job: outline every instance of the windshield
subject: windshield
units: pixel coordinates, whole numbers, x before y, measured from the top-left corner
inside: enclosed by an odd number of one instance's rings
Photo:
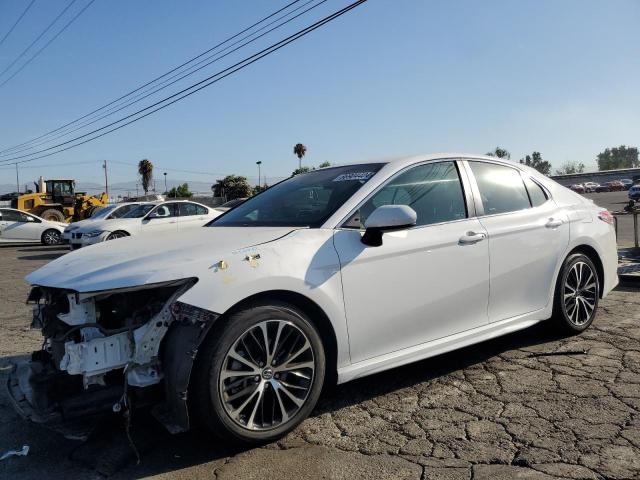
[[[143,204],[138,206],[120,218],[140,218],[145,216],[148,212],[152,210],[155,206],[154,204]]]
[[[106,216],[114,210],[117,206],[118,205],[110,205],[103,208],[101,208],[94,212],[91,216],[92,219],[97,219],[106,217]]]
[[[381,168],[384,164],[360,164],[341,167],[328,168],[297,175],[274,186],[241,204],[212,221],[207,226],[282,226],[319,227]]]

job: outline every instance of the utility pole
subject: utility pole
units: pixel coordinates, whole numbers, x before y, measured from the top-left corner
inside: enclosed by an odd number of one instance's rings
[[[109,199],[108,182],[107,163],[107,161],[105,160],[103,161],[103,165],[105,180],[105,190],[107,197],[107,199]]]
[[[164,177],[165,189],[165,194],[168,194],[167,183],[167,173],[165,172],[163,173]]]
[[[262,161],[257,161],[256,163],[258,166],[258,180],[257,184],[258,188],[258,192],[260,191],[261,183],[261,165]]]
[[[140,196],[139,195],[138,186],[138,182],[136,182],[136,197]]]
[[[16,161],[15,165],[16,169],[16,174],[17,190],[18,195],[20,192],[19,174],[18,171],[18,164]]]

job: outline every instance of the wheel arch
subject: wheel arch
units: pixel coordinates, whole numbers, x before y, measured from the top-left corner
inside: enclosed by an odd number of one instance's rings
[[[338,346],[337,339],[334,328],[326,312],[314,301],[308,297],[295,291],[285,290],[270,290],[254,294],[239,301],[222,314],[221,318],[228,316],[248,305],[252,303],[267,301],[279,301],[291,304],[306,313],[311,321],[317,328],[325,349],[325,355],[327,362],[326,369],[325,388],[334,386],[337,382],[337,368]],[[209,333],[210,335],[215,329],[215,325]]]
[[[603,289],[605,279],[604,276],[604,266],[599,254],[595,248],[587,244],[581,244],[574,247],[565,257],[565,261],[571,255],[576,253],[580,253],[585,255],[594,263],[598,277],[599,283],[601,284],[599,295],[602,299],[604,287]]]
[[[125,235],[126,237],[130,237],[131,235],[132,234],[123,229],[115,229],[109,233],[109,237],[110,236],[116,233],[121,233]]]

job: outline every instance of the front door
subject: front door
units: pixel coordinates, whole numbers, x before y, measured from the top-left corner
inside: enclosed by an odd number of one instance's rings
[[[42,232],[42,226],[41,221],[34,217],[23,212],[6,209],[0,210],[0,238],[6,241],[40,241],[40,237]]]
[[[469,216],[462,184],[455,161],[427,163],[412,167],[398,174],[370,197],[333,237],[340,260],[352,362],[358,362],[488,324],[487,307],[489,292],[489,269],[488,246],[483,228],[478,220]],[[372,247],[362,244],[360,227],[375,208],[389,204],[403,204],[411,207],[417,212],[417,225],[409,230],[384,234],[382,246]]]
[[[140,230],[142,234],[158,234],[168,232],[177,232],[178,228],[177,218],[178,214],[178,208],[176,203],[166,203],[157,206],[142,219]]]
[[[566,215],[561,213],[546,191],[528,176],[509,166],[470,160],[469,165],[478,187],[484,214],[478,217],[487,232],[490,255],[491,289],[489,304],[489,321],[495,322],[543,309],[550,301],[556,267],[569,241],[569,224]]]

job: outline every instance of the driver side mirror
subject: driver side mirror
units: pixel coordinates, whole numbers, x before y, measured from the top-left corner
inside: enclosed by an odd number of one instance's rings
[[[370,215],[365,222],[365,232],[361,240],[363,244],[370,246],[382,246],[382,236],[384,232],[403,230],[411,227],[415,225],[417,220],[417,214],[412,208],[406,205],[386,205],[376,208]]]

